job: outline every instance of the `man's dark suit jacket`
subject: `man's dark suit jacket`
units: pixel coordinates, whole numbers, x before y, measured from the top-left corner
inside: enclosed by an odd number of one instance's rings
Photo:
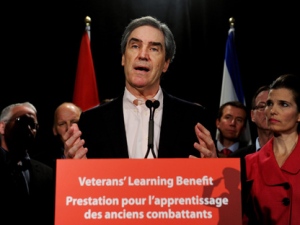
[[[231,157],[234,153],[235,155],[238,150],[239,152],[239,149],[243,148],[247,148],[248,147],[248,143],[243,141],[240,141],[239,144],[239,148],[234,152],[231,153],[231,155],[230,153],[228,157]],[[220,154],[220,153],[217,148],[217,140],[214,140],[214,142],[216,147],[217,153],[218,158]]]
[[[6,156],[1,148],[0,151],[0,177],[1,183],[0,188],[1,198],[0,196],[1,216],[1,224],[9,225],[22,224],[34,224],[53,225],[54,223],[55,184],[52,168],[49,167],[36,160],[30,159],[27,165],[30,173],[30,193],[29,195],[24,191],[23,186],[20,186],[13,175],[13,170],[11,165],[7,164]]]
[[[249,145],[248,146],[237,149],[235,152],[231,153],[228,157],[233,158],[240,158],[241,172],[241,177],[243,183],[245,180],[246,175],[245,168],[245,156],[248,154],[255,153],[256,151],[256,143]]]
[[[255,143],[250,145],[249,145],[245,147],[242,147],[238,149],[234,152],[229,155],[229,157],[239,158],[237,157],[243,158],[248,154],[256,152],[256,145]]]
[[[79,127],[82,132],[82,137],[86,143],[85,145],[88,149],[87,158],[129,158],[123,112],[123,95],[111,101],[82,113],[79,123]],[[163,89],[163,109],[162,120],[158,153],[158,158],[186,158],[190,155],[200,157],[200,153],[193,146],[194,142],[198,141],[196,137],[194,128],[197,122],[199,122],[206,126],[207,118],[205,108],[197,104],[186,101],[167,94]]]

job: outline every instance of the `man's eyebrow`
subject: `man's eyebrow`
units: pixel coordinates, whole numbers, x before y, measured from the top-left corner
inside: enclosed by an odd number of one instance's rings
[[[143,41],[137,38],[132,38],[129,40],[129,44],[131,42],[141,42]],[[163,45],[159,42],[150,42],[149,41],[150,45],[157,46],[163,47],[161,46]]]
[[[131,42],[143,42],[139,39],[135,38],[131,38],[128,42],[130,43]]]
[[[159,42],[151,42],[150,41],[151,45],[158,46],[162,47],[162,44]]]

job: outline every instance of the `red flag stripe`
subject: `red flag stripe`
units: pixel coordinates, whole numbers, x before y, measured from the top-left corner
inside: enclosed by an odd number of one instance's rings
[[[77,68],[73,98],[73,103],[79,106],[84,111],[94,107],[100,104],[97,85],[92,55],[90,45],[90,41],[87,29],[85,30],[81,42],[79,53]]]

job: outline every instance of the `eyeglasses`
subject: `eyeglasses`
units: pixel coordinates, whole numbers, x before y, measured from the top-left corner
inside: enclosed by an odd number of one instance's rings
[[[256,106],[253,108],[253,110],[264,111],[266,106],[266,104],[260,104]]]
[[[32,129],[38,130],[39,126],[39,124],[35,122],[33,118],[26,115],[22,115],[24,116],[17,117],[9,120],[6,122],[13,122],[13,121],[20,125],[28,126]]]

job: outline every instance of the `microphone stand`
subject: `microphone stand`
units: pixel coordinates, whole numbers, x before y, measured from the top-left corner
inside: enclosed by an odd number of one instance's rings
[[[155,109],[159,107],[160,103],[158,100],[155,100],[153,103],[151,100],[147,100],[146,102],[146,106],[150,109],[149,123],[148,128],[148,148],[145,157],[147,159],[151,149],[151,152],[153,156],[153,158],[156,158],[156,155],[154,151],[154,146],[153,142],[154,136],[154,115]],[[152,109],[153,107],[153,111]]]

